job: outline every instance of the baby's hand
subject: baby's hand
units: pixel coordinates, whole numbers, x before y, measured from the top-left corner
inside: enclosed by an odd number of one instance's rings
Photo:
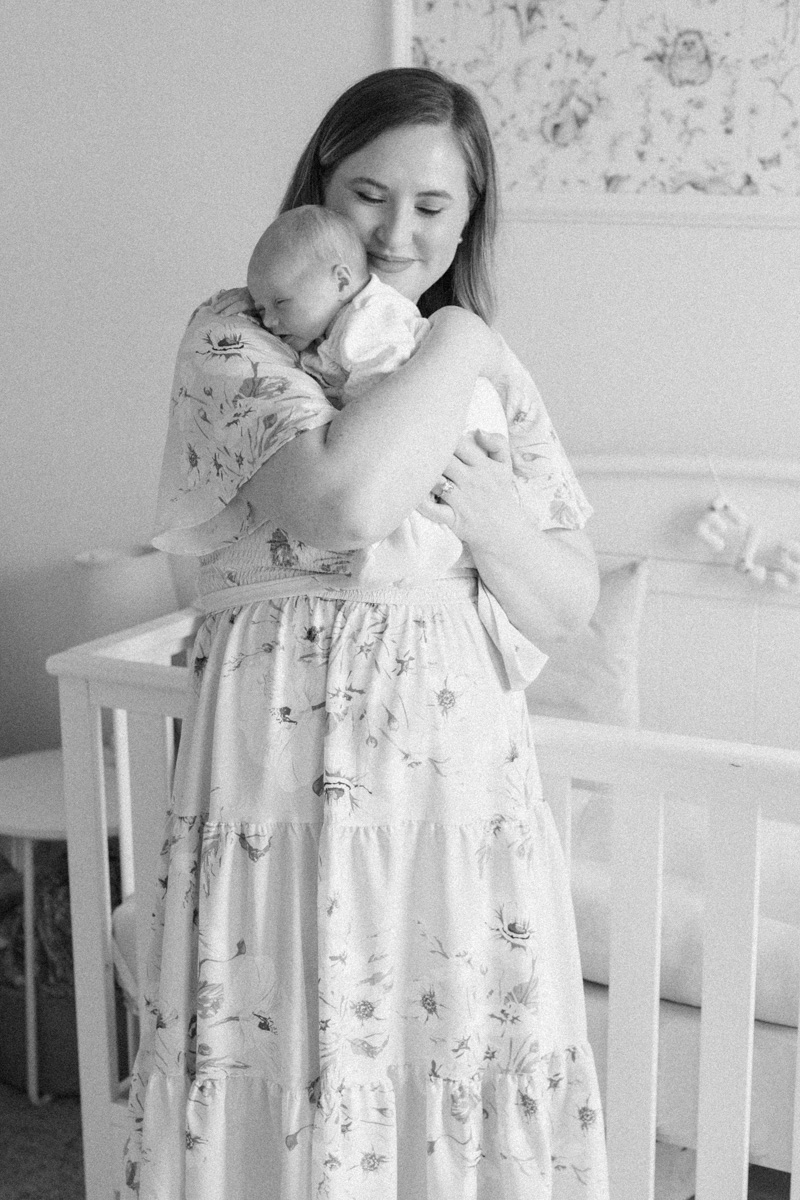
[[[255,313],[255,308],[253,300],[247,288],[236,288],[223,290],[212,298],[212,302],[209,302],[209,306],[216,315],[228,317],[247,312]]]

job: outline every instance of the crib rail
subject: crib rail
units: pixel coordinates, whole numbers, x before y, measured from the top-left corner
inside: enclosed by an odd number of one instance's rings
[[[709,806],[709,824],[703,948],[696,1200],[747,1200],[760,863],[760,829],[763,818],[800,824],[800,754],[781,749],[546,719],[534,720],[534,736],[546,790],[569,857],[571,846],[571,782],[574,778],[595,780],[611,786],[614,804],[606,1115],[613,1200],[653,1200],[654,1188],[665,800],[671,796]],[[795,1107],[791,1200],[800,1198],[800,1131]]]
[[[747,1186],[759,885],[759,829],[764,818],[800,825],[800,754],[771,748],[538,718],[533,727],[546,791],[569,859],[573,781],[591,779],[610,786],[614,802],[611,934],[606,1118],[613,1200],[654,1200],[660,955],[665,799],[674,795],[709,807],[711,840],[705,916],[696,1200],[746,1200]],[[121,834],[129,862],[125,887],[146,876],[157,855],[172,773],[172,723],[184,713],[188,671],[172,662],[190,643],[200,618],[189,610],[52,657],[47,669],[59,677],[65,774],[87,1195],[90,1200],[111,1200],[115,1168],[114,1107],[120,1091],[114,1032],[113,968],[100,713],[105,708],[116,709],[121,811],[129,809]],[[800,1200],[800,1117],[795,1114],[792,1200]],[[137,948],[142,963],[149,919],[145,904],[137,905]]]
[[[190,645],[200,617],[192,610],[185,610],[130,630],[51,656],[46,667],[59,681],[78,1043],[86,1200],[109,1200],[120,1193],[121,1150],[125,1127],[116,1034],[110,886],[101,712],[112,709],[120,815],[120,851],[123,893],[131,893],[141,864],[154,863],[159,849],[173,766],[172,720],[185,714],[188,669],[172,664]],[[137,957],[143,963],[148,923],[145,904],[137,911]]]

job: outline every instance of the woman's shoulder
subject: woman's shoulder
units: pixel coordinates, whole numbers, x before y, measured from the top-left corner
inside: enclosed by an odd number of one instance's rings
[[[510,426],[522,426],[548,419],[543,400],[531,374],[502,336],[498,333],[502,354],[502,365],[503,399]]]
[[[189,319],[181,345],[180,353],[190,356],[199,366],[217,368],[249,362],[254,357],[263,361],[269,360],[288,367],[297,367],[299,362],[296,352],[265,328],[261,323],[246,289],[227,289],[213,295],[198,305]],[[239,306],[225,301],[240,296]]]
[[[503,399],[508,422],[511,457],[520,497],[537,514],[540,529],[581,529],[593,512],[579,484],[540,394],[530,374],[516,355],[501,337],[504,350],[505,384]]]
[[[218,301],[231,293],[220,293],[199,305],[189,320],[177,357],[156,513],[156,531],[160,547],[178,553],[205,553],[242,536],[249,527],[247,515],[229,508],[242,485],[278,450],[299,433],[328,423],[336,414],[316,381],[300,369],[298,355],[263,327],[251,307],[238,310]]]

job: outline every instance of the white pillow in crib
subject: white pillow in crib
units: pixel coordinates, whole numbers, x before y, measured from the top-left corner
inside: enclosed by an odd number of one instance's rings
[[[703,896],[696,883],[667,873],[664,879],[660,995],[665,999],[698,1007],[701,1000],[703,920]],[[755,1013],[757,1019],[791,1027],[796,1027],[800,989],[797,949],[797,926],[762,915],[759,921]],[[573,865],[572,892],[583,974],[588,981],[607,985],[609,981],[611,882],[608,864],[591,861],[574,861]]]
[[[762,831],[760,914],[764,918],[800,926],[800,827],[765,820]],[[701,893],[705,883],[705,843],[708,811],[702,806],[679,800],[668,800],[665,805],[664,834],[664,872],[692,883]],[[573,851],[575,858],[605,863],[609,861],[612,847],[611,826],[613,811],[610,795],[594,794],[587,801],[576,824]]]
[[[639,635],[647,588],[648,560],[640,560],[600,569],[600,593],[597,607],[586,631],[554,651],[537,678],[526,691],[529,712],[533,715],[555,717],[635,728],[639,726],[639,698],[638,683]]]

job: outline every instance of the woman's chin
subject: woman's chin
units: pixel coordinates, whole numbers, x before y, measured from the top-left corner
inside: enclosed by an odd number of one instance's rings
[[[378,261],[376,262],[370,257],[369,262],[370,270],[385,284],[392,287],[406,298],[416,303],[423,292],[418,285],[417,274],[414,270],[414,263],[402,268],[392,267]]]

